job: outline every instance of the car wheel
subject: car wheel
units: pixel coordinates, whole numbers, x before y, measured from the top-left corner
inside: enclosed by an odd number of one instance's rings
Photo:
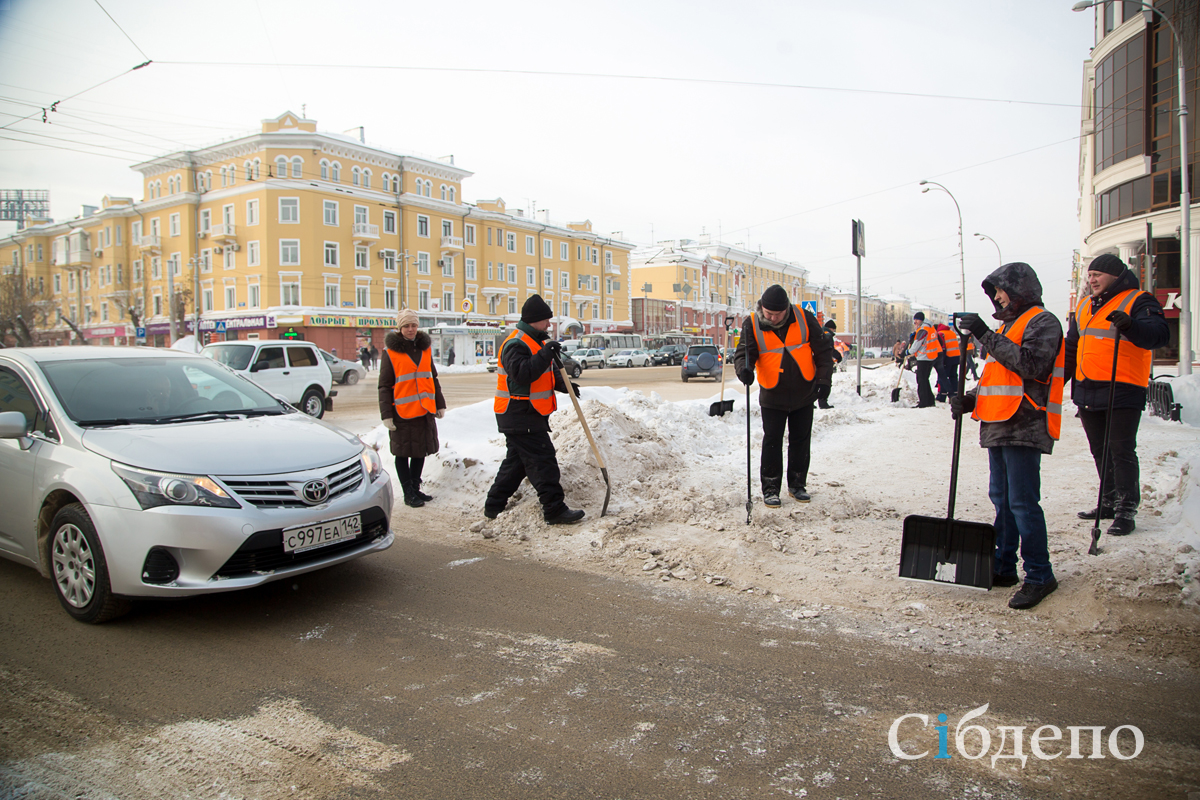
[[[570,375],[573,378],[577,378],[581,375],[582,371],[581,367],[577,365],[573,369]]]
[[[349,370],[344,374],[343,382],[348,385],[354,385],[360,380],[360,376],[357,370]]]
[[[315,388],[310,388],[304,394],[300,404],[300,410],[312,417],[319,419],[323,417],[324,411],[324,400],[321,391]]]
[[[604,361],[599,362],[599,366],[602,370],[605,366],[605,365]]]
[[[689,379],[686,373],[685,373],[681,375],[682,381],[682,382],[687,383]]]
[[[105,558],[92,522],[82,504],[74,503],[62,507],[53,518],[48,546],[51,575],[59,601],[72,617],[82,622],[98,624],[126,613],[131,606],[128,600],[114,596],[111,591]]]

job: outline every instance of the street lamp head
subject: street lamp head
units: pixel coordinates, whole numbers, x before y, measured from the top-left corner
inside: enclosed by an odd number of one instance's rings
[[[1094,0],[1080,0],[1080,2],[1075,3],[1071,10],[1074,12],[1079,12],[1085,10],[1094,6],[1095,4]]]
[[[930,182],[926,180],[921,180],[919,183],[919,185],[923,186]]]
[[[922,193],[927,193],[930,189],[930,187],[927,187],[922,189]]]

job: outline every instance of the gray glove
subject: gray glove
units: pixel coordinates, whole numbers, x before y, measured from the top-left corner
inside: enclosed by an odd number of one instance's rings
[[[382,422],[385,428],[390,431],[395,431],[396,427],[395,423],[393,419],[389,417],[382,420]]]

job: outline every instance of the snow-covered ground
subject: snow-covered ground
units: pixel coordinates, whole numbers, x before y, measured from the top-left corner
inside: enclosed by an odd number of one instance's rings
[[[783,614],[928,652],[946,648],[1009,654],[1087,661],[1101,645],[1115,644],[1137,664],[1196,665],[1200,652],[1195,634],[1200,618],[1200,428],[1144,416],[1138,436],[1144,498],[1135,534],[1120,538],[1101,536],[1101,555],[1088,555],[1091,523],[1078,520],[1075,512],[1095,506],[1097,482],[1086,440],[1068,400],[1062,440],[1042,463],[1043,504],[1049,526],[1051,559],[1061,588],[1031,612],[1007,609],[1013,589],[976,590],[897,578],[902,522],[907,515],[942,516],[946,514],[954,425],[947,407],[917,410],[913,375],[905,372],[900,404],[888,402],[898,372],[885,366],[863,372],[862,397],[855,393],[855,370],[836,374],[830,409],[816,411],[808,505],[786,498],[777,511],[763,507],[757,479],[761,430],[756,387],[752,387],[750,425],[752,510],[747,524],[747,397],[743,386],[731,380],[725,391],[735,410],[722,418],[707,415],[717,393],[703,401],[668,402],[625,389],[583,387],[582,407],[612,479],[608,512],[599,517],[606,486],[571,403],[563,396],[551,423],[569,505],[589,512],[581,525],[554,528],[543,523],[536,495],[527,483],[496,521],[482,517],[483,500],[505,451],[489,401],[452,410],[439,423],[442,452],[427,460],[424,489],[436,499],[419,510],[396,504],[399,536],[436,537],[496,554],[523,555],[579,569],[631,576],[704,591],[740,592],[764,597]],[[964,424],[955,518],[990,523],[994,515],[987,494],[988,465],[974,421]],[[385,429],[379,427],[361,434],[389,460]]]

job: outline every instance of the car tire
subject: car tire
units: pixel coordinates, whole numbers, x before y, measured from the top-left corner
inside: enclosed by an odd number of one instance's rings
[[[79,621],[91,624],[99,624],[125,614],[131,606],[129,600],[112,595],[105,557],[92,521],[81,504],[74,503],[61,507],[54,517],[47,546],[47,558],[58,599],[69,615]]]
[[[599,363],[599,367],[602,369],[605,368],[605,364],[603,360]]]
[[[359,381],[360,377],[357,370],[348,370],[343,377],[343,383],[349,385],[354,385]]]
[[[579,378],[582,372],[582,367],[578,366],[574,366],[570,374],[570,377],[575,378]]]
[[[310,387],[304,394],[300,403],[299,408],[302,412],[317,419],[322,419],[324,412],[324,399],[321,391],[314,387]]]
[[[681,379],[682,377],[682,382],[687,383],[689,379],[687,375],[686,374],[682,374]]]

